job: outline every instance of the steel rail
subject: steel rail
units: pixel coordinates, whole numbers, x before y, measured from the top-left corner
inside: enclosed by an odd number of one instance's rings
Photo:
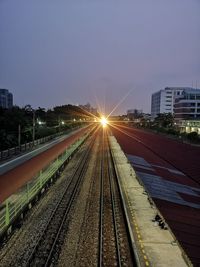
[[[100,267],[102,266],[102,262],[103,246],[103,213],[104,197],[103,199],[104,192],[103,188],[104,184],[103,178],[104,162],[104,132],[102,132],[103,136],[103,144],[101,149],[100,162],[101,174],[100,181],[100,216],[99,223],[100,227],[99,236],[99,257],[98,266]]]
[[[110,197],[109,196],[110,202],[112,215],[111,216],[114,228],[113,232],[113,236],[115,239],[115,245],[114,249],[115,253],[117,259],[116,260],[117,266],[121,267],[122,263],[120,251],[120,247],[119,243],[120,243],[118,236],[118,231],[116,219],[116,214],[115,209],[116,211],[114,196],[114,187],[112,182],[111,173],[112,172],[111,167],[109,163],[110,159],[109,148],[107,137],[107,132],[106,134],[103,130],[102,151],[101,160],[101,179],[100,200],[100,219],[99,226],[100,224],[99,243],[99,259],[98,266],[102,267],[104,265],[103,260],[103,256],[105,253],[103,248],[104,244],[103,245],[104,231],[104,218],[105,214],[104,209],[105,208],[104,203],[104,185],[105,187],[104,180],[108,178],[109,187],[108,190]]]
[[[109,143],[109,151],[111,162],[112,167],[113,165],[113,174],[115,177],[116,185],[118,189],[119,193],[119,194],[123,216],[125,224],[127,235],[130,248],[131,255],[133,264],[133,266],[141,266],[141,265],[138,254],[131,228],[129,219],[126,205],[122,190],[121,185],[119,179],[118,173],[116,167],[114,157]]]
[[[120,267],[122,266],[121,261],[120,244],[118,236],[118,229],[116,219],[116,212],[115,197],[115,193],[116,195],[114,188],[113,179],[112,175],[113,169],[113,167],[111,171],[110,161],[109,163],[110,157],[110,151],[107,151],[108,174],[109,178],[110,188],[111,201],[112,205],[112,212],[113,216],[114,228],[116,243],[117,258],[118,262],[118,266]],[[109,149],[109,146],[108,147]]]
[[[33,262],[36,254],[41,242],[45,239],[44,237],[47,231],[48,231],[48,227],[52,221],[55,217],[56,213],[62,204],[70,186],[73,182],[74,178],[78,176],[78,178],[75,185],[70,197],[70,200],[67,201],[69,205],[69,208],[67,204],[66,210],[61,222],[57,233],[56,234],[55,239],[51,247],[50,252],[49,252],[44,266],[48,266],[49,263],[52,255],[53,250],[57,241],[59,237],[59,234],[61,230],[67,215],[69,212],[70,208],[78,190],[78,187],[80,183],[86,169],[87,162],[89,155],[90,152],[94,143],[94,137],[93,137],[89,146],[89,149],[87,149],[80,161],[80,165],[78,165],[73,174],[71,178],[71,180],[63,194],[61,198],[48,221],[45,228],[38,241],[34,247],[31,254],[28,259],[26,265],[27,266],[33,266],[31,265]]]
[[[55,246],[57,242],[63,226],[67,216],[69,212],[73,202],[76,196],[77,191],[78,191],[79,186],[85,173],[86,169],[87,168],[84,168],[80,175],[78,180],[74,188],[71,196],[66,210],[63,216],[63,218],[60,225],[55,238],[50,251],[48,257],[44,266],[45,267],[49,266],[52,256]]]

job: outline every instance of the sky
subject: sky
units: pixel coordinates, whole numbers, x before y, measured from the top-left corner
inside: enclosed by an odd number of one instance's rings
[[[200,0],[58,0],[0,0],[0,88],[10,89],[14,96],[14,103],[20,106],[30,104],[34,107],[39,107],[51,108],[56,105],[73,104],[85,104],[89,102],[96,107],[100,106],[107,114],[119,103],[113,114],[124,114],[129,109],[141,109],[145,112],[150,112],[151,94],[168,86],[187,86],[200,87]]]

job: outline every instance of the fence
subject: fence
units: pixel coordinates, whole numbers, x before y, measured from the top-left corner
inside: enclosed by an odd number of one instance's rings
[[[56,173],[63,164],[85,140],[90,133],[86,133],[82,138],[78,140],[55,159],[50,163],[35,177],[24,186],[18,192],[11,196],[3,202],[0,206],[0,236],[8,229],[11,224],[16,218],[29,204],[34,197],[41,191],[44,186]]]
[[[70,130],[66,130],[68,131],[58,133],[48,136],[38,139],[34,141],[29,142],[21,145],[22,146],[17,146],[6,150],[0,151],[0,161],[6,160],[7,159],[15,155],[17,155],[24,152],[32,149],[36,146],[42,144],[51,140],[61,135],[66,134],[70,132]],[[74,131],[77,128],[73,128]]]

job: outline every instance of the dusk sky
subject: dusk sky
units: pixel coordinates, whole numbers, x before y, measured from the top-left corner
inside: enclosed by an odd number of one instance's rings
[[[77,104],[85,104],[89,102],[94,106],[106,104],[107,113],[129,92],[128,96],[115,112],[115,114],[125,113],[127,109],[134,108],[141,109],[145,112],[150,112],[151,93],[167,86],[189,86],[200,87],[200,0],[194,0],[80,0],[62,0],[58,1],[52,0],[0,0],[0,88],[9,89],[14,95],[14,103],[21,106],[30,104],[34,107],[51,107],[68,103]]]

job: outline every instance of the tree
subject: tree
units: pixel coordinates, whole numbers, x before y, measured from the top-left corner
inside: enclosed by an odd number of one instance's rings
[[[173,128],[174,126],[174,118],[172,114],[170,113],[159,113],[155,119],[154,122],[155,126],[157,126],[159,128],[167,128],[165,129]]]
[[[55,107],[53,110],[47,110],[46,112],[44,108],[38,107],[35,111],[30,105],[26,105],[26,106],[22,108],[15,106],[11,109],[4,109],[0,108],[0,150],[7,149],[18,145],[18,140],[21,140],[21,144],[27,142],[33,141],[33,129],[35,130],[34,133],[36,134],[36,138],[38,138],[53,134],[59,131],[64,131],[70,128],[74,127],[74,119],[76,119],[76,126],[82,123],[83,119],[89,116],[87,111],[85,111],[79,107],[71,105],[67,105]],[[37,123],[38,120],[45,122],[45,126]],[[61,123],[62,121],[66,122],[62,125]],[[33,124],[35,124],[34,129]]]
[[[16,106],[15,106],[11,109],[5,109],[0,111],[0,123],[1,127],[0,136],[0,150],[6,149],[10,147],[16,146],[18,143],[18,134],[19,124],[20,126],[22,131],[24,131],[29,123],[29,119],[26,115],[25,110],[20,108]],[[26,138],[22,134],[22,142],[24,142]]]

